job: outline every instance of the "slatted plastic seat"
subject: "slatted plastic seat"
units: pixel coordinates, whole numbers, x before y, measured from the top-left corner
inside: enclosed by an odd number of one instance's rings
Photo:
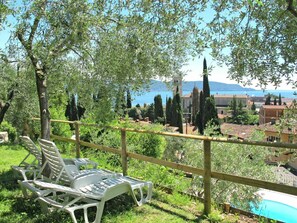
[[[33,178],[34,180],[40,171],[42,162],[42,156],[41,151],[31,139],[27,136],[20,136],[21,143],[28,152],[28,153],[24,159],[22,160],[18,166],[12,166],[12,169],[20,173],[22,176],[24,180],[28,180],[29,174],[33,174]],[[65,165],[69,165],[70,167],[74,167],[74,169],[79,170],[82,166],[86,167],[90,166],[94,169],[96,169],[98,164],[86,158],[64,158],[63,160],[65,164]],[[33,160],[29,162],[30,159],[34,159]]]

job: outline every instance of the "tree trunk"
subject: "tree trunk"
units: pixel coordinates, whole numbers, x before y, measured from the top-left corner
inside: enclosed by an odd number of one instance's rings
[[[36,68],[35,72],[36,78],[36,82],[37,90],[39,101],[40,114],[41,134],[41,138],[44,139],[49,140],[50,138],[50,115],[48,107],[48,102],[47,85],[46,81],[47,81],[46,77],[47,75],[45,70]]]
[[[7,101],[4,106],[0,108],[0,126],[2,122],[3,122],[4,118],[4,117],[11,104],[11,102],[14,96],[14,90],[11,90],[9,94],[8,93],[8,97]]]
[[[47,82],[47,75],[45,69],[43,69],[35,68],[36,83],[38,96],[39,100],[40,115],[41,133],[41,138],[43,139],[50,140],[50,115],[48,107],[48,102],[47,85],[46,80]],[[49,166],[47,165],[43,171],[42,175],[49,177],[51,172]],[[42,165],[45,161],[45,157],[42,152]]]

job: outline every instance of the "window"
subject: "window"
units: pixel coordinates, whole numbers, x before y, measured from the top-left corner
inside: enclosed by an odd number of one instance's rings
[[[278,137],[272,136],[268,136],[267,141],[272,142],[280,142],[280,138]]]

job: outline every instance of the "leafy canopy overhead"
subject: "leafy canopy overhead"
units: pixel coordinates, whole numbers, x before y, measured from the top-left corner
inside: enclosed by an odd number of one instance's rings
[[[101,81],[103,85],[117,82],[125,84],[129,81],[136,89],[150,78],[168,77],[177,72],[185,63],[189,56],[199,55],[205,47],[212,49],[212,56],[228,66],[230,78],[248,84],[255,80],[263,87],[271,83],[277,86],[284,80],[297,87],[296,76],[296,22],[297,18],[296,7],[296,1],[292,0],[263,1],[255,0],[237,1],[233,0],[211,1],[120,1],[116,0],[102,1],[70,0],[61,2],[56,0],[39,0],[33,1],[23,0],[21,1],[4,1],[0,8],[1,14],[0,24],[4,23],[9,13],[13,18],[12,37],[20,37],[23,46],[16,42],[10,49],[10,57],[22,60],[26,54],[21,53],[24,47],[31,49],[27,56],[49,69],[62,57],[73,59],[86,78],[94,77],[94,81]]]
[[[250,0],[246,2],[233,0],[224,0],[222,1],[213,1],[211,7],[214,12],[214,19],[208,24],[209,34],[212,39],[209,44],[212,49],[212,55],[221,61],[224,61],[229,68],[229,77],[240,82],[249,84],[254,81],[264,88],[268,84],[272,84],[278,86],[282,81],[297,87],[296,74],[297,68],[296,64],[297,54],[296,47],[297,49],[297,1],[291,0],[284,0],[268,1],[270,0],[254,1]]]

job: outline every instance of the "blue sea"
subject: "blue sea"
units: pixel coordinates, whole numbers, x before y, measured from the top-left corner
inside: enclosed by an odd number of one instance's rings
[[[266,91],[260,90],[254,90],[252,91],[211,91],[212,96],[213,95],[217,94],[224,95],[241,95],[246,94],[250,96],[250,97],[257,96],[263,96],[269,93],[277,96],[281,93],[281,97],[288,98],[296,99],[297,101],[297,96],[293,94],[295,93],[293,92],[297,92],[297,90],[264,90]],[[144,103],[149,104],[153,103],[154,101],[154,97],[159,94],[161,95],[163,104],[167,103],[166,102],[166,97],[170,97],[173,98],[173,94],[172,91],[149,91],[151,92],[146,92],[139,94],[132,94],[132,100],[133,98],[132,105],[134,106],[138,104],[142,106],[143,106]],[[183,95],[189,94],[192,92],[190,91],[185,91],[184,90]]]

